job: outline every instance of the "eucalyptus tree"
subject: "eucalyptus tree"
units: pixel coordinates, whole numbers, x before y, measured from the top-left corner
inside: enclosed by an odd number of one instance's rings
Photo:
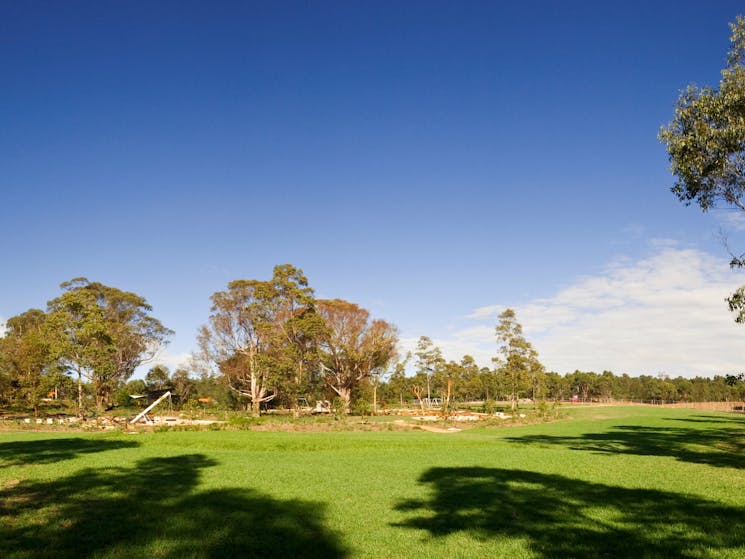
[[[431,401],[432,391],[433,375],[439,382],[440,393],[443,388],[441,375],[445,362],[440,348],[436,346],[428,336],[420,336],[417,342],[414,354],[415,358],[415,368],[417,376],[424,379],[426,386],[427,401]],[[436,395],[438,390],[435,390]]]
[[[745,213],[745,92],[745,18],[739,15],[731,26],[731,46],[726,66],[722,71],[719,86],[714,88],[690,86],[683,91],[677,101],[673,120],[660,130],[659,138],[666,145],[671,165],[671,170],[676,178],[672,191],[680,201],[688,205],[695,203],[705,212],[711,209],[725,208]],[[727,300],[730,310],[737,313],[736,322],[745,323],[745,286],[738,288]],[[731,253],[731,266],[735,268],[745,268],[745,253],[737,255]]]
[[[485,372],[481,370],[473,357],[469,355],[464,355],[458,363],[452,361],[448,363],[449,376],[453,381],[453,397],[461,401],[474,400],[481,398],[485,392],[485,382],[488,382],[488,376],[482,378]]]
[[[76,374],[78,383],[78,407],[82,412],[83,404],[82,382],[84,378],[92,384],[95,397],[96,408],[100,413],[110,402],[112,393],[120,385],[128,380],[140,365],[151,360],[166,343],[172,332],[151,315],[152,308],[142,296],[82,278],[76,278],[62,284],[63,293],[48,303],[47,328],[52,353],[62,365]]]
[[[374,415],[377,415],[379,400],[382,399],[385,405],[386,398],[391,398],[400,401],[400,404],[403,408],[403,395],[405,383],[406,368],[411,356],[409,352],[402,358],[393,359],[386,368],[377,368],[372,371],[370,378],[373,391],[373,403],[372,410]]]
[[[535,386],[536,379],[543,374],[543,367],[539,361],[537,352],[529,341],[523,335],[522,327],[518,321],[514,310],[508,308],[499,315],[499,322],[496,327],[496,336],[499,347],[500,356],[493,361],[498,365],[497,371],[511,403],[511,410],[515,410],[520,394],[526,392]]]
[[[187,403],[188,401],[196,391],[196,381],[190,376],[189,371],[185,368],[179,366],[172,374],[170,379],[173,387],[173,392],[177,398],[180,405]]]
[[[317,300],[317,310],[325,323],[325,330],[319,344],[320,356],[320,366],[327,384],[342,400],[347,411],[350,407],[352,392],[363,379],[367,379],[377,370],[384,370],[395,357],[398,334],[396,327],[386,321],[378,319],[370,320],[370,313],[357,305],[343,300]]]
[[[48,340],[45,334],[46,313],[38,309],[31,309],[7,320],[5,336],[0,337],[0,374],[8,380],[6,390],[13,400],[33,410],[37,416],[40,402],[49,383],[44,381],[54,373],[53,361]]]
[[[283,264],[274,267],[271,283],[276,295],[273,307],[273,313],[276,330],[275,344],[277,356],[284,374],[279,375],[276,383],[277,387],[285,396],[289,402],[295,416],[299,415],[298,398],[309,396],[317,387],[318,382],[323,380],[319,374],[319,359],[318,346],[326,330],[325,322],[316,311],[316,303],[313,290],[302,270],[289,264]]]
[[[383,386],[384,393],[383,397],[388,399],[397,401],[400,406],[404,408],[405,402],[405,398],[409,398],[412,394],[411,389],[411,378],[406,376],[406,369],[408,364],[411,359],[411,353],[408,351],[404,358],[399,360],[393,365],[393,369],[387,377],[387,381]]]
[[[145,380],[146,386],[149,391],[156,391],[173,390],[173,383],[171,379],[170,372],[167,366],[161,364],[157,364],[149,369],[145,376]]]
[[[287,264],[275,267],[272,279],[268,281],[254,280],[236,280],[229,283],[227,290],[213,294],[211,312],[208,324],[202,327],[198,338],[199,346],[198,362],[218,369],[222,378],[233,391],[248,399],[253,414],[259,415],[262,404],[274,400],[282,391],[294,401],[309,379],[316,353],[314,344],[325,324],[315,314],[313,292],[301,270]]]

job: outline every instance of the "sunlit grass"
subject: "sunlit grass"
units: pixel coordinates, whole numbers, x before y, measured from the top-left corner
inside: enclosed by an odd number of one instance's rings
[[[745,518],[745,417],[696,411],[609,407],[569,409],[568,419],[555,423],[498,429],[474,428],[453,435],[422,432],[266,432],[242,431],[85,434],[0,433],[0,537],[9,558],[56,557],[290,557],[605,557],[745,557],[745,533],[740,519]]]

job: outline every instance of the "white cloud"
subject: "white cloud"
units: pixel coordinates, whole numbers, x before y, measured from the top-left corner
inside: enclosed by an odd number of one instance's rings
[[[7,330],[7,324],[6,319],[1,316],[0,317],[0,337],[4,337]]]
[[[172,372],[178,368],[183,367],[187,367],[192,356],[191,353],[170,353],[167,348],[165,348],[160,350],[156,356],[149,365],[148,369],[156,364],[164,365],[168,367]]]
[[[615,261],[600,274],[582,278],[548,298],[535,299],[520,305],[490,305],[476,309],[467,316],[476,324],[455,332],[446,339],[435,340],[448,358],[457,359],[467,352],[486,365],[497,350],[493,329],[499,313],[507,306],[514,308],[527,336],[533,343],[547,368],[561,373],[576,369],[600,371],[607,369],[617,373],[652,374],[663,371],[673,375],[693,376],[742,370],[745,365],[745,328],[735,323],[724,302],[725,297],[745,281],[741,276],[730,271],[726,260],[696,250],[676,248],[669,243],[653,244],[656,252],[651,258],[633,261],[627,259]]]
[[[188,367],[191,357],[191,353],[170,353],[167,348],[163,348],[156,354],[155,358],[140,366],[135,372],[133,378],[144,378],[148,371],[153,367],[157,365],[164,365],[172,372],[181,367]]]

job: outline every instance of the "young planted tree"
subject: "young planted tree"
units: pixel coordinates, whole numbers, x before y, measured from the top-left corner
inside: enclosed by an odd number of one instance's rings
[[[64,293],[48,303],[47,331],[50,341],[52,353],[64,367],[75,372],[78,380],[78,407],[82,411],[82,379],[86,378],[92,384],[95,396],[96,408],[100,413],[110,402],[112,393],[133,374],[136,368],[154,357],[172,332],[149,314],[153,310],[143,297],[82,278],[77,278],[61,285]]]
[[[500,357],[494,359],[498,366],[498,374],[511,402],[511,409],[515,411],[520,394],[527,391],[532,387],[533,379],[544,371],[538,359],[536,351],[523,335],[522,327],[517,321],[514,310],[508,308],[499,315],[499,322],[496,328],[496,337],[499,345]]]
[[[376,369],[383,370],[395,358],[398,339],[397,329],[388,322],[378,319],[370,321],[369,312],[355,304],[346,301],[336,300],[318,300],[317,305],[318,314],[323,318],[326,328],[320,344],[320,365],[328,386],[335,392],[344,403],[347,412],[350,408],[352,391],[362,380],[368,378]]]
[[[445,364],[445,360],[439,347],[435,346],[430,338],[426,336],[422,336],[418,339],[414,354],[415,356],[415,366],[417,376],[423,379],[426,387],[426,397],[429,405],[431,403],[432,393],[438,394],[441,390],[433,390],[433,377],[439,377],[434,380],[439,382],[438,388],[442,389],[444,385],[441,373]]]

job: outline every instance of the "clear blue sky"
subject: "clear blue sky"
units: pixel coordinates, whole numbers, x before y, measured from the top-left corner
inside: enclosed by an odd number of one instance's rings
[[[452,358],[467,351],[487,360],[498,308],[514,306],[549,368],[561,371],[577,368],[633,373],[708,374],[740,366],[745,328],[733,325],[722,300],[730,288],[745,280],[726,269],[726,254],[714,236],[723,224],[735,240],[742,226],[728,215],[704,215],[675,201],[665,151],[656,138],[659,126],[669,121],[678,92],[690,82],[716,85],[726,57],[730,23],[745,7],[741,2],[558,1],[498,2],[276,2],[0,1],[0,319],[40,306],[59,293],[58,283],[80,275],[146,296],[160,321],[176,331],[166,359],[171,364],[193,349],[196,329],[208,319],[210,295],[235,278],[269,278],[274,264],[289,262],[303,268],[319,296],[346,298],[399,325],[405,345],[422,334],[437,339]]]

